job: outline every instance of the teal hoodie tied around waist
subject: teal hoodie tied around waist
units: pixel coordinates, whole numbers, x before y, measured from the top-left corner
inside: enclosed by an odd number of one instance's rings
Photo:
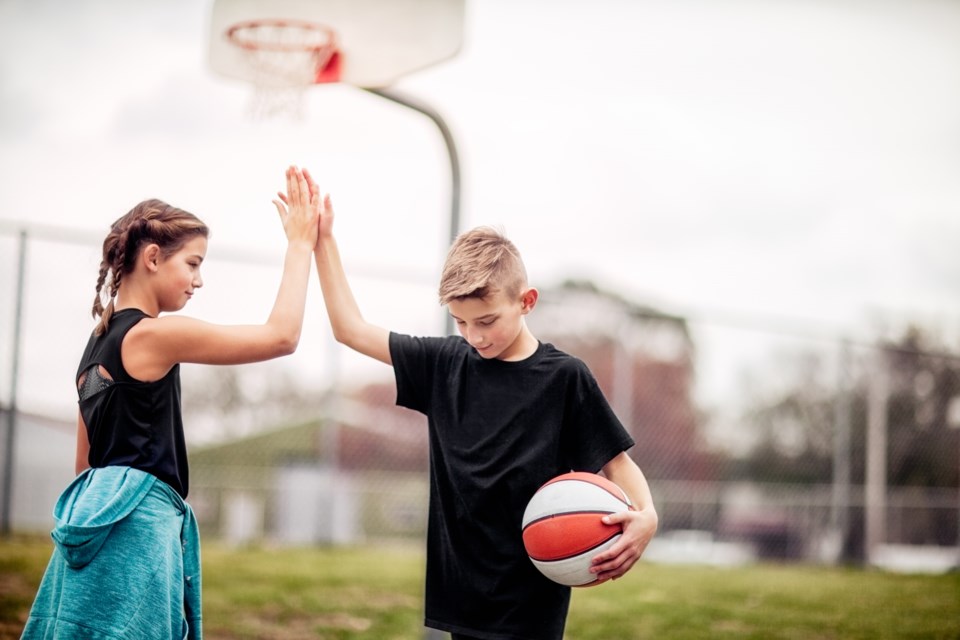
[[[199,533],[192,509],[170,486],[144,471],[119,466],[85,470],[61,495],[53,512],[57,522],[51,536],[56,544],[21,639],[79,638],[101,640],[127,638],[166,640],[179,638],[202,640],[201,581]]]

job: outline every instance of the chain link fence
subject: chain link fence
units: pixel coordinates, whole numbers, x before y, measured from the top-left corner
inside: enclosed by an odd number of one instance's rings
[[[865,562],[894,547],[956,551],[960,542],[960,356],[931,330],[919,325],[885,336],[840,336],[802,326],[651,308],[593,283],[570,281],[549,284],[529,322],[535,335],[583,359],[594,372],[610,402],[638,443],[631,453],[649,479],[661,519],[660,539],[738,545],[754,558],[830,562]],[[183,366],[183,399],[191,461],[191,500],[205,535],[237,543],[324,544],[422,540],[426,521],[428,447],[424,417],[397,407],[391,371],[333,343],[317,285],[313,282],[302,341],[296,355],[271,362],[237,367]],[[5,300],[0,327],[0,390],[6,526],[15,530],[46,529],[56,495],[72,477],[75,422],[74,369],[93,323],[83,316],[92,303],[100,240],[63,229],[0,227],[0,299]],[[187,312],[214,322],[260,322],[267,315],[279,280],[282,255],[240,253],[213,244],[204,267],[205,287]],[[365,316],[403,332],[431,336],[444,330],[443,314],[435,299],[435,275],[360,270],[346,265]]]

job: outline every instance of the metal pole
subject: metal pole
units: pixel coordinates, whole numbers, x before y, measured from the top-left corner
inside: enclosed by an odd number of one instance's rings
[[[365,88],[369,92],[419,112],[432,120],[440,130],[447,149],[451,165],[451,178],[452,182],[450,218],[449,223],[449,243],[453,242],[459,233],[460,223],[460,170],[458,157],[452,133],[443,118],[433,109],[419,102],[394,92],[383,89]],[[428,628],[424,629],[426,640],[438,640],[445,638],[447,634]],[[448,313],[444,313],[444,335],[450,335],[454,333],[453,321]]]
[[[875,358],[875,369],[869,377],[866,446],[865,555],[868,563],[878,547],[885,542],[885,522],[887,478],[887,408],[889,392],[889,366],[885,351],[879,350]]]
[[[430,118],[439,129],[447,149],[451,166],[451,203],[449,225],[449,241],[452,245],[460,230],[460,197],[461,181],[459,161],[454,139],[450,130],[445,121],[436,110],[418,101],[391,90],[378,88],[364,88],[369,92],[414,110]],[[453,319],[445,312],[444,317],[445,334],[449,335],[454,333]]]
[[[635,433],[634,416],[634,362],[633,341],[630,336],[629,317],[625,317],[621,322],[614,337],[617,346],[614,350],[613,357],[613,368],[614,372],[613,381],[612,403],[616,413],[622,422],[635,438],[639,440],[639,434]]]
[[[8,409],[3,472],[3,490],[0,499],[0,532],[5,537],[11,533],[11,514],[12,488],[14,476],[13,471],[15,460],[14,450],[18,408],[17,403],[17,385],[19,373],[19,361],[23,307],[24,280],[27,244],[27,230],[21,230],[19,234],[17,277],[14,318],[10,391],[10,400]]]
[[[835,561],[843,559],[849,527],[849,518],[851,479],[851,462],[850,458],[851,440],[851,417],[852,407],[849,380],[851,363],[849,341],[843,340],[840,346],[838,362],[837,387],[834,410],[833,489],[832,493],[831,524],[832,532],[836,537],[837,548]]]

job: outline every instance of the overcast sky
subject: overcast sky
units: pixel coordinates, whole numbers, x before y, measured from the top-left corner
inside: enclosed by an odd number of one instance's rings
[[[433,106],[451,125],[463,170],[462,228],[488,223],[504,227],[523,252],[534,283],[545,287],[567,277],[589,278],[637,302],[706,319],[743,318],[772,325],[815,326],[842,334],[910,321],[957,328],[960,307],[960,2],[929,0],[812,2],[808,0],[468,0],[464,49],[456,59],[399,80],[394,88]],[[248,250],[259,261],[279,263],[284,239],[270,201],[289,162],[308,166],[334,198],[344,260],[357,272],[413,278],[377,294],[357,285],[366,315],[390,328],[430,333],[442,329],[433,286],[448,242],[449,166],[437,128],[411,110],[351,87],[321,86],[307,94],[303,120],[252,121],[247,112],[250,87],[211,74],[206,62],[211,1],[0,0],[0,250],[0,287],[9,300],[14,272],[12,230],[19,221],[73,227],[100,240],[110,222],[147,197],[158,197],[199,214],[213,229],[209,260]],[[31,253],[31,314],[58,315],[58,334],[84,342],[98,255],[47,243]],[[188,312],[215,320],[260,321],[272,299],[277,271],[268,271],[264,286],[232,286],[226,273],[207,282],[233,297],[198,296]],[[23,356],[29,379],[49,381],[51,360],[66,362],[54,396],[66,397],[81,345],[50,358],[35,348]],[[307,370],[320,371],[326,333],[316,330],[293,358]],[[2,398],[8,398],[12,314],[5,302],[2,322]],[[36,409],[48,388],[26,383],[22,402]],[[314,288],[309,319],[323,324],[318,288]],[[724,350],[703,334],[705,352]]]

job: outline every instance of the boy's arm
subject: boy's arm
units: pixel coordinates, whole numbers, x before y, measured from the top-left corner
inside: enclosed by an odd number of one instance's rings
[[[629,570],[639,559],[657,530],[658,518],[648,484],[641,470],[626,452],[621,452],[602,468],[604,476],[622,488],[630,498],[633,504],[634,510],[604,516],[603,521],[608,524],[620,523],[623,527],[623,534],[618,542],[607,551],[595,557],[592,569],[601,581],[619,578]]]
[[[325,196],[322,201],[321,210],[320,228],[314,254],[324,300],[335,339],[358,352],[390,365],[392,361],[389,346],[389,331],[381,327],[368,323],[363,317],[355,300],[344,272],[337,245],[332,231],[334,215],[329,196]],[[317,187],[309,173],[304,171],[312,191],[318,192]]]
[[[630,498],[635,509],[639,511],[649,510],[655,513],[651,491],[644,475],[640,469],[628,454],[624,451],[609,461],[602,469],[604,476],[622,488]]]
[[[315,260],[325,304],[335,339],[358,352],[390,365],[392,361],[389,346],[389,331],[381,327],[369,323],[364,319],[354,298],[343,269],[336,242],[332,235],[321,235],[315,250]]]

